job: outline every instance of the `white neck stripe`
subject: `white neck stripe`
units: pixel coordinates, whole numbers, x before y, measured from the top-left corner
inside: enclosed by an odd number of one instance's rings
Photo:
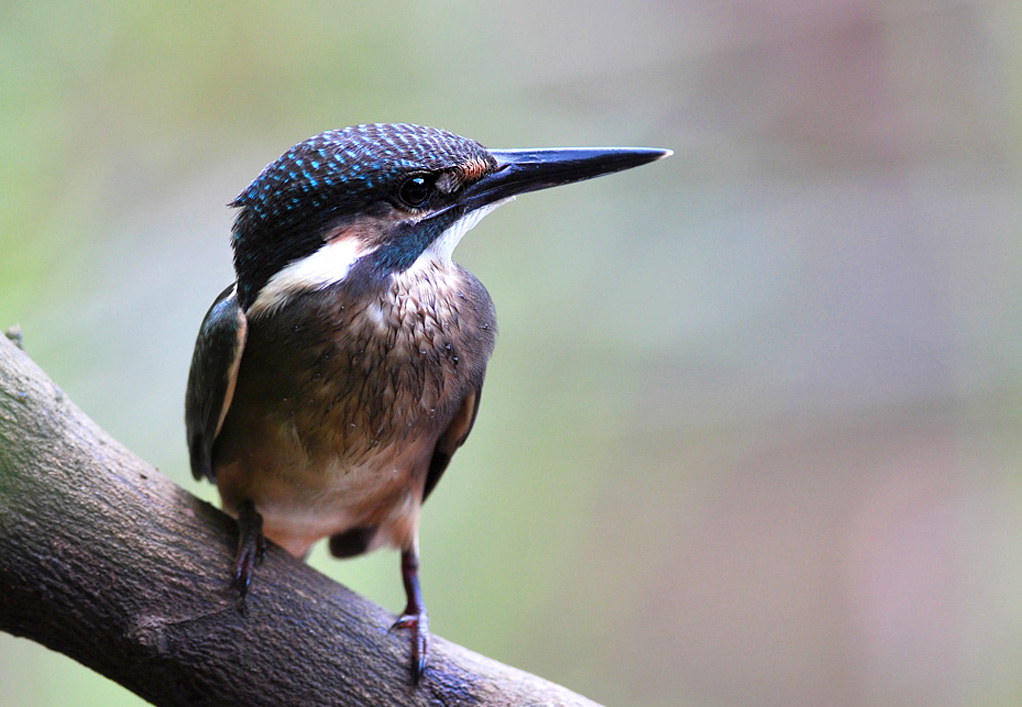
[[[326,243],[315,252],[291,263],[274,275],[259,292],[258,296],[246,313],[250,316],[257,316],[271,313],[287,302],[296,293],[323,289],[345,279],[351,267],[365,252],[355,236]]]
[[[246,313],[250,317],[272,314],[296,294],[323,289],[344,280],[357,260],[371,252],[363,247],[356,235],[326,243],[315,252],[289,264],[270,278]],[[432,243],[425,250],[413,264],[412,268],[430,261],[451,262],[453,252],[464,235],[495,209],[514,198],[510,197],[478,208],[464,215],[452,224]]]

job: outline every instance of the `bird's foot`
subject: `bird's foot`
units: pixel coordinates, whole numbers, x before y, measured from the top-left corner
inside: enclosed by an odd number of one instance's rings
[[[428,614],[424,609],[415,612],[412,608],[406,608],[405,612],[392,625],[388,631],[393,632],[400,629],[412,629],[412,673],[414,682],[418,683],[424,674],[428,658],[429,642]]]
[[[265,538],[262,531],[262,517],[255,509],[251,501],[247,501],[240,507],[237,521],[239,534],[237,550],[232,569],[232,578],[231,587],[238,592],[239,602],[244,602],[251,581],[254,568],[260,564],[265,556],[266,546]]]

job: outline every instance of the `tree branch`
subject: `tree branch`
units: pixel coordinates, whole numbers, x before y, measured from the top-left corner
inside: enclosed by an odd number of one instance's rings
[[[443,705],[447,706],[547,704],[589,706],[595,704],[561,687],[434,637],[429,668],[420,686],[411,685],[407,635],[386,632],[394,616],[271,545],[241,612],[227,583],[236,533],[232,519],[180,488],[111,438],[67,399],[61,390],[12,342],[0,336],[0,630],[28,637],[83,663],[157,705]]]

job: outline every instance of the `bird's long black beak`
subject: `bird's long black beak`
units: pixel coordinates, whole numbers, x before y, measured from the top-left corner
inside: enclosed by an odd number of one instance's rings
[[[640,166],[663,158],[673,154],[671,150],[652,148],[607,147],[603,148],[557,148],[490,150],[490,154],[497,160],[497,168],[469,187],[464,194],[462,202],[472,209],[521,194],[592,178]]]

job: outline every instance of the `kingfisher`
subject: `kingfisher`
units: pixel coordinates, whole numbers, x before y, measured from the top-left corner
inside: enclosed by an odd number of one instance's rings
[[[407,606],[391,628],[411,631],[412,680],[419,681],[426,667],[429,644],[428,616],[420,588],[418,531],[421,508],[473,427],[497,330],[493,301],[480,281],[451,259],[457,244],[486,214],[520,194],[640,166],[671,154],[669,150],[642,148],[487,149],[479,143],[444,130],[411,124],[365,124],[319,134],[292,147],[270,165],[228,206],[239,209],[231,232],[236,281],[221,292],[205,315],[195,345],[186,392],[186,430],[193,475],[216,483],[225,510],[237,520],[238,538],[230,583],[243,603],[268,538],[301,559],[317,540],[327,537],[332,555],[349,558],[385,545],[399,549]]]

